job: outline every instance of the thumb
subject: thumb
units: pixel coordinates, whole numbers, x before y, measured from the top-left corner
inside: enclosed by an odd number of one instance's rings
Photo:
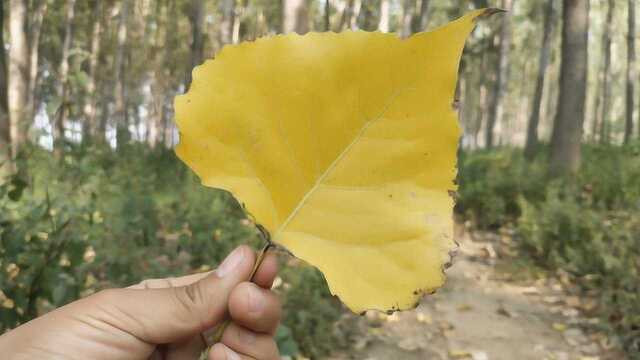
[[[119,289],[107,290],[97,294],[93,299],[95,307],[101,310],[98,316],[104,316],[103,321],[124,331],[146,342],[156,344],[170,343],[202,332],[215,326],[225,318],[229,294],[235,286],[249,278],[255,261],[255,255],[248,246],[240,246],[231,253],[214,272],[198,281],[186,286],[157,289]]]

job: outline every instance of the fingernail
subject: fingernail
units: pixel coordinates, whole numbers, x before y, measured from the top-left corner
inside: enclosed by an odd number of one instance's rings
[[[228,255],[222,263],[216,270],[216,274],[221,278],[225,276],[234,270],[237,266],[243,262],[245,255],[243,249],[239,247],[232,251],[232,253]]]
[[[225,345],[224,346],[223,344],[226,357],[226,360],[240,360],[240,356],[234,351]]]
[[[248,302],[249,312],[253,313],[257,313],[262,312],[265,305],[264,298],[262,294],[259,290],[252,286],[248,288]]]

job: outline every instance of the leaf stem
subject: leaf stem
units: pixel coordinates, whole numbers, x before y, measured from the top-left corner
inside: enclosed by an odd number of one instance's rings
[[[261,224],[255,224],[260,232],[260,236],[265,242],[257,257],[252,271],[249,277],[249,281],[253,282],[256,273],[263,261],[269,249],[276,245],[271,240],[269,233]],[[214,344],[220,342],[224,332],[231,321],[230,317],[226,313],[225,319],[215,330],[214,334],[210,337],[201,333],[201,337],[206,347],[205,352],[208,352],[209,348]]]

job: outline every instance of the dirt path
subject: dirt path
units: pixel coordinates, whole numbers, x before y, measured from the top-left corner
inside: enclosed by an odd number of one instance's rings
[[[523,360],[533,359],[566,360],[625,359],[613,349],[605,334],[586,330],[585,324],[594,323],[597,319],[584,316],[585,310],[593,307],[588,299],[570,295],[560,279],[547,279],[535,281],[513,280],[519,277],[503,258],[493,250],[507,251],[508,246],[499,246],[498,235],[490,235],[472,240],[467,236],[462,236],[461,246],[452,268],[447,271],[448,279],[446,286],[433,296],[427,297],[417,309],[388,316],[376,313],[370,313],[354,321],[361,333],[348,351],[337,356],[333,359],[365,359],[369,360],[422,359]]]

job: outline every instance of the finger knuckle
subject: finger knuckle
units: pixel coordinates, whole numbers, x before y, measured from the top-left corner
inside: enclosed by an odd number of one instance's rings
[[[192,320],[198,321],[200,325],[204,330],[206,317],[202,315],[207,313],[206,299],[207,299],[206,295],[202,288],[197,282],[183,287],[173,287],[172,292],[178,307],[185,316]]]

